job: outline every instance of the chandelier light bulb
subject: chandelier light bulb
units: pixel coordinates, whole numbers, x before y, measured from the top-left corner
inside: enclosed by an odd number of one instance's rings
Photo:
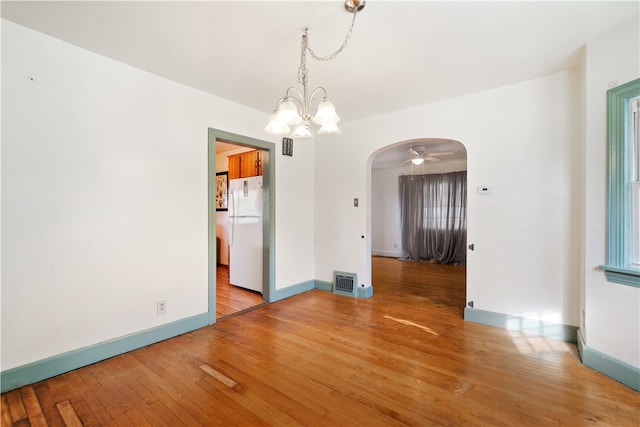
[[[289,100],[285,100],[279,107],[277,113],[278,118],[286,125],[295,125],[301,123],[302,119],[295,104]]]
[[[291,138],[300,139],[309,139],[313,137],[312,133],[310,131],[308,124],[304,123],[302,124],[301,124],[296,127],[291,135]]]
[[[320,128],[317,133],[320,135],[329,134],[340,134],[341,132],[339,128],[337,127],[337,123],[335,122],[328,122],[323,124]]]
[[[317,124],[323,125],[326,123],[336,123],[340,121],[340,119],[337,115],[335,110],[335,106],[325,97],[322,102],[318,105],[316,113],[312,120]]]
[[[281,136],[289,134],[290,130],[289,126],[288,126],[278,118],[277,112],[274,111],[270,118],[269,122],[265,128],[265,132],[272,135]]]

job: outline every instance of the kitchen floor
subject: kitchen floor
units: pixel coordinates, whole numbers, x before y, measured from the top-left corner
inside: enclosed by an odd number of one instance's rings
[[[261,293],[259,293],[231,285],[229,282],[229,268],[225,265],[218,265],[216,273],[216,319],[218,319],[235,314],[264,303]]]

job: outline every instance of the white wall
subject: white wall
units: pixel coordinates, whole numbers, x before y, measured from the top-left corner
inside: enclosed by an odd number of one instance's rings
[[[372,255],[395,257],[402,257],[401,225],[398,176],[412,174],[411,164],[399,167],[382,169],[372,169],[371,174],[371,247]],[[413,169],[413,174],[426,174],[445,173],[466,170],[466,160],[445,161],[435,163],[429,163],[427,170],[419,166]]]
[[[362,285],[371,286],[370,270],[371,226],[366,220],[372,203],[368,190],[372,180],[369,171],[371,154],[383,147],[401,141],[425,138],[445,138],[460,141],[467,148],[468,184],[470,189],[483,185],[494,185],[495,195],[480,196],[471,189],[468,197],[468,242],[475,244],[476,250],[468,254],[467,296],[479,309],[578,326],[578,277],[579,249],[576,238],[580,230],[571,220],[578,207],[574,204],[582,187],[574,180],[574,169],[579,167],[572,153],[579,139],[576,135],[579,117],[573,106],[579,88],[574,70],[555,74],[526,82],[344,125],[342,134],[330,143],[316,143],[316,279],[331,280],[333,270],[355,271]],[[353,197],[361,198],[360,208],[353,208]]]
[[[375,169],[371,171],[371,241],[372,255],[376,255],[394,257],[400,257],[402,245],[401,233],[400,208],[398,188],[398,178],[401,174],[404,168],[390,168],[388,169]]]
[[[262,131],[267,115],[125,65],[8,22],[2,21],[2,366],[4,370],[207,311],[208,276],[207,173],[207,127],[211,127],[270,141]],[[308,185],[313,183],[313,150],[298,144],[293,159],[276,157],[276,285],[277,289],[314,278],[313,237],[313,197]],[[156,316],[156,300],[167,299],[168,314]]]
[[[314,236],[314,229],[313,225],[317,216],[313,193],[314,189],[314,146],[319,142],[317,137],[313,140],[294,141],[293,156],[277,156],[277,186],[276,190],[277,210],[276,231],[277,229],[276,254],[277,288],[300,283],[315,279]],[[279,146],[278,153],[281,153],[281,146]],[[286,205],[280,201],[286,200]]]
[[[606,172],[606,92],[615,82],[622,84],[640,77],[640,33],[638,21],[634,20],[617,30],[587,45],[586,66],[587,107],[586,146],[586,214],[584,275],[585,279],[585,308],[586,326],[582,331],[586,344],[590,347],[636,367],[640,367],[640,288],[606,282],[604,273],[596,268],[605,262],[606,188],[607,177]]]

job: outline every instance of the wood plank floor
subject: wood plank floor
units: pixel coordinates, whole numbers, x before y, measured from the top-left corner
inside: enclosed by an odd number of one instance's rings
[[[223,425],[254,426],[407,426],[637,426],[640,419],[640,394],[580,364],[575,345],[462,321],[465,268],[403,261],[377,257],[373,259],[374,296],[369,299],[356,299],[319,291],[311,291],[225,319],[211,326],[144,348],[2,395],[2,425],[169,426]]]
[[[264,303],[263,298],[261,294],[253,291],[234,286],[229,283],[229,267],[225,265],[218,265],[216,272],[216,319],[220,319],[243,311],[257,306]]]

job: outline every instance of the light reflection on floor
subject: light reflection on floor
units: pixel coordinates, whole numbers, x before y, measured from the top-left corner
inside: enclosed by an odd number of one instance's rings
[[[407,320],[401,319],[397,319],[390,316],[385,316],[383,317],[400,323],[405,325],[412,326],[419,328],[425,331],[434,335],[438,336],[439,334],[433,330],[425,326],[417,324],[413,322]]]
[[[526,334],[518,331],[510,330],[508,332],[511,337],[514,344],[521,354],[532,354],[550,352],[571,352],[574,346],[571,344],[555,338]]]

